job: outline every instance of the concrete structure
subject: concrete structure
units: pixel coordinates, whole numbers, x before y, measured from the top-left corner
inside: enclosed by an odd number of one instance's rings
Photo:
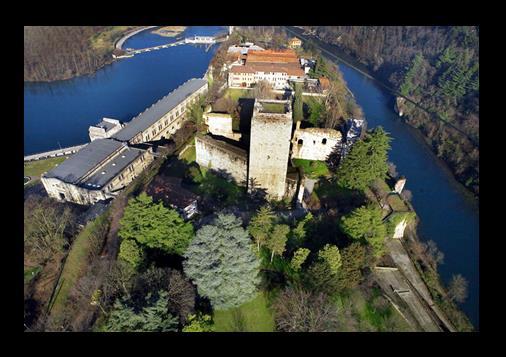
[[[107,118],[103,118],[101,122],[96,125],[89,126],[89,133],[90,141],[94,141],[96,139],[100,139],[109,138],[123,128],[125,125],[118,120],[114,119]]]
[[[208,125],[208,132],[214,135],[224,136],[233,140],[238,141],[241,139],[241,133],[233,133],[233,119],[230,114],[226,113],[211,113],[204,113],[203,116],[206,125]]]
[[[403,220],[399,222],[396,226],[394,231],[393,238],[398,239],[403,238],[405,229],[407,226],[407,219],[403,219]]]
[[[208,168],[217,172],[229,180],[234,180],[238,185],[245,186],[247,185],[248,156],[246,150],[240,148],[227,143],[223,141],[214,139],[209,136],[203,136],[199,135],[195,137],[196,153],[196,161],[201,167]]]
[[[68,155],[73,154],[77,152],[81,149],[87,145],[88,144],[81,144],[83,145],[78,145],[70,147],[63,148],[35,154],[24,156],[24,160],[25,162],[43,159],[51,157],[55,157]]]
[[[230,53],[239,53],[245,55],[247,54],[249,50],[263,51],[265,49],[251,42],[247,42],[239,45],[233,45],[228,48],[227,52]]]
[[[153,159],[152,149],[144,150],[134,145],[169,137],[180,128],[184,120],[187,107],[197,101],[199,96],[206,92],[208,85],[206,80],[200,79],[191,79],[166,96],[161,99],[129,122],[120,130],[110,136],[110,131],[117,127],[112,121],[106,120],[99,124],[104,126],[103,131],[92,130],[91,143],[81,148],[78,152],[50,171],[42,175],[42,182],[49,196],[59,200],[71,201],[80,204],[91,204],[113,197],[136,177]],[[95,137],[94,135],[103,135],[111,137],[104,139]]]
[[[132,144],[141,143],[169,138],[172,134],[180,128],[185,118],[185,113],[188,107],[196,102],[200,95],[206,94],[208,87],[208,81],[201,79],[191,79],[158,101],[134,118],[121,130],[111,137],[117,140],[128,142]]]
[[[332,152],[336,150],[341,150],[342,140],[342,134],[337,130],[325,128],[312,128],[300,129],[300,122],[296,122],[296,129],[293,135],[292,144],[292,152],[291,157],[300,159],[325,161]]]
[[[288,47],[293,48],[300,48],[302,45],[302,41],[296,37],[294,37],[290,39],[288,43]]]
[[[255,100],[253,115],[251,121],[251,134],[249,156],[248,188],[250,191],[254,189],[264,189],[269,197],[276,199],[281,199],[285,196],[286,180],[292,130],[292,113],[290,100]]]
[[[404,187],[406,183],[406,178],[404,177],[400,177],[395,184],[394,188],[394,192],[401,194]]]
[[[132,147],[111,139],[96,139],[85,147],[50,171],[42,175],[41,180],[49,196],[60,201],[69,201],[84,205],[93,203],[113,197],[143,171],[153,159],[152,150],[144,150]]]

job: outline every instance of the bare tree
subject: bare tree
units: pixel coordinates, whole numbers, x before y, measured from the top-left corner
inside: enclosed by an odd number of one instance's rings
[[[462,303],[465,301],[468,295],[468,281],[460,274],[456,274],[458,275],[453,275],[448,288],[448,297],[450,300]]]
[[[407,201],[411,201],[413,196],[411,191],[407,189],[404,189],[401,194],[402,197]]]
[[[436,269],[438,265],[443,263],[444,261],[444,253],[440,251],[436,244],[433,240],[429,240],[427,243],[427,254],[432,263],[432,264],[435,270]]]
[[[255,87],[253,91],[254,95],[255,98],[260,99],[274,99],[275,97],[272,86],[269,82],[265,80],[260,80],[262,81],[257,82]]]
[[[396,178],[398,175],[397,169],[395,164],[391,162],[388,162],[388,173],[392,178]]]
[[[337,308],[328,298],[325,294],[307,292],[299,288],[287,288],[281,292],[274,303],[275,319],[278,330],[289,332],[324,332],[335,331],[338,323],[337,316]]]

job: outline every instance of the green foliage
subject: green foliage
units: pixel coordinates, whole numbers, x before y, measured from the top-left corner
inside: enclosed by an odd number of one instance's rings
[[[306,236],[306,226],[313,218],[313,216],[310,211],[309,213],[307,213],[305,217],[297,223],[296,227],[292,229],[291,233],[291,237],[294,245],[298,246],[302,245]]]
[[[290,232],[290,226],[283,224],[278,224],[274,226],[274,227],[266,243],[266,245],[271,252],[271,263],[275,254],[280,256],[284,253],[289,232]]]
[[[338,276],[331,271],[330,265],[325,262],[326,261],[318,260],[312,264],[303,276],[303,283],[306,288],[311,291],[317,292],[321,292],[326,294],[331,295],[337,292],[340,288],[339,283]]]
[[[159,291],[157,299],[153,301],[151,293],[146,296],[146,305],[141,311],[137,312],[124,301],[118,300],[115,303],[113,309],[103,327],[103,330],[109,332],[160,332],[177,331],[178,322],[177,318],[168,313],[168,293],[165,291]]]
[[[323,161],[312,160],[300,159],[293,159],[293,163],[295,167],[298,167],[302,169],[303,174],[311,178],[317,179],[318,177],[325,176],[329,175],[329,170],[327,164]]]
[[[468,93],[479,90],[479,82],[478,78],[479,74],[479,63],[477,62],[471,63],[471,58],[465,52],[456,54],[447,49],[440,58],[438,63],[442,70],[437,82],[443,96],[458,100],[465,96]]]
[[[337,246],[328,244],[326,244],[318,253],[318,258],[325,262],[325,263],[329,265],[331,273],[336,275],[342,265],[342,260],[340,252]]]
[[[299,121],[303,120],[303,106],[302,91],[301,84],[296,82],[295,87],[295,99],[293,109],[294,121]]]
[[[203,107],[205,104],[205,98],[204,96],[200,96],[196,102],[190,106],[189,111],[189,120],[198,125],[200,125],[204,123],[203,116],[203,111],[204,113]]]
[[[199,315],[191,314],[188,319],[188,324],[183,328],[182,332],[214,332],[214,326],[212,321],[212,317],[209,315],[203,315],[197,314]]]
[[[350,243],[350,245],[343,249],[341,254],[342,258],[342,265],[338,272],[339,289],[351,289],[357,286],[362,281],[362,270],[366,267],[367,263],[366,261],[367,255],[365,246],[357,242]]]
[[[164,207],[162,203],[155,204],[150,196],[143,192],[138,196],[130,199],[120,222],[121,227],[118,233],[123,240],[132,239],[141,244],[151,248],[157,248],[171,254],[182,254],[185,250],[193,236],[193,227],[190,223],[186,223],[175,210]]]
[[[196,236],[192,241],[185,254],[186,260],[183,264],[186,274],[196,283],[200,295],[208,297],[215,309],[224,309],[237,306],[252,299],[256,294],[256,287],[259,282],[258,270],[260,262],[252,251],[249,237],[247,231],[241,227],[242,221],[233,215],[219,214],[211,225],[206,225],[198,230]]]
[[[248,227],[249,232],[257,244],[257,251],[260,251],[260,247],[264,245],[267,241],[267,239],[272,229],[275,220],[275,216],[273,210],[267,205],[263,205],[252,218]]]
[[[312,98],[307,102],[309,109],[309,115],[308,120],[314,127],[318,127],[321,122],[322,122],[324,117],[325,117],[325,111],[326,109],[324,103],[318,100]]]
[[[118,257],[131,265],[135,270],[140,266],[144,259],[144,252],[142,248],[137,244],[135,240],[131,239],[123,239],[120,245],[120,249]]]
[[[310,250],[306,248],[300,248],[295,251],[295,252],[292,258],[291,263],[292,268],[296,271],[300,270],[302,265],[306,260],[309,254],[310,254]]]
[[[395,228],[401,221],[406,220],[408,224],[417,216],[414,212],[392,212],[394,213],[390,214],[386,220],[386,228],[388,236],[392,236],[395,232]]]
[[[242,195],[241,188],[233,182],[230,182],[223,178],[209,171],[202,170],[201,167],[202,176],[200,185],[198,189],[199,192],[203,197],[212,202],[219,207],[223,207],[233,205],[238,203]]]
[[[382,221],[382,211],[378,206],[374,205],[358,207],[347,215],[342,217],[340,224],[341,230],[352,239],[363,243],[367,243],[372,246],[375,256],[381,256],[383,253],[384,240],[388,231]]]
[[[404,96],[408,96],[417,88],[413,82],[415,78],[419,75],[420,69],[422,68],[424,59],[421,53],[418,53],[413,60],[411,66],[405,75],[403,83],[400,86],[400,93]]]
[[[387,176],[388,168],[387,161],[391,138],[381,127],[377,127],[362,140],[355,143],[348,154],[343,160],[336,172],[338,185],[352,189],[364,190],[377,179],[385,179]]]

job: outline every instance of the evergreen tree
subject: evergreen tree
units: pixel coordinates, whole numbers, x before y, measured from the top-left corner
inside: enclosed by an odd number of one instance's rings
[[[148,247],[161,249],[168,253],[177,254],[182,254],[185,250],[193,236],[193,226],[183,220],[175,210],[164,207],[162,203],[155,204],[150,196],[143,192],[137,197],[130,199],[120,223],[121,227],[118,234],[123,239],[133,239],[139,243]]]
[[[295,83],[295,99],[293,109],[294,121],[299,121],[303,120],[303,104],[302,91],[301,84],[299,83]]]
[[[116,300],[112,311],[103,327],[104,331],[113,332],[158,332],[177,331],[178,322],[176,318],[168,313],[168,294],[164,291],[159,291],[157,300],[151,301],[152,297],[149,293],[146,299],[147,305],[137,312],[124,301]]]
[[[323,261],[329,265],[331,273],[336,275],[342,265],[341,255],[337,246],[328,244],[326,244],[318,253],[318,257]]]
[[[382,221],[382,210],[378,207],[374,205],[357,208],[347,215],[342,217],[340,226],[342,231],[348,236],[354,240],[369,244],[372,246],[375,256],[381,256],[383,253],[384,240],[387,233],[386,225]]]
[[[258,272],[260,263],[258,259],[252,251],[251,243],[247,231],[241,227],[242,221],[233,215],[219,214],[212,224],[204,226],[197,231],[196,236],[192,241],[185,254],[186,260],[183,264],[187,276],[191,278],[197,286],[200,295],[209,298],[215,309],[225,309],[239,306],[255,297],[259,280]]]
[[[310,252],[310,250],[306,248],[299,248],[294,254],[291,261],[291,266],[295,271],[299,271],[300,270],[302,265],[306,260]]]
[[[285,250],[288,237],[290,230],[289,226],[284,224],[274,225],[272,232],[267,241],[267,246],[271,251],[271,263],[275,254],[281,256]]]
[[[214,327],[212,321],[211,315],[190,315],[188,319],[189,323],[183,328],[182,332],[214,332]]]
[[[144,252],[141,247],[137,244],[135,240],[131,239],[123,239],[120,245],[120,249],[118,257],[124,261],[128,263],[135,269],[139,267],[142,262],[144,258]]]
[[[352,189],[365,190],[375,179],[385,179],[388,171],[387,156],[390,145],[390,138],[386,132],[380,127],[378,127],[368,134],[365,139],[355,143],[348,154],[343,160],[336,173],[337,177],[337,183],[341,186]]]
[[[263,205],[252,218],[248,227],[248,231],[254,239],[257,244],[257,251],[260,251],[260,247],[265,244],[274,224],[275,216],[274,212],[272,210],[268,205]]]

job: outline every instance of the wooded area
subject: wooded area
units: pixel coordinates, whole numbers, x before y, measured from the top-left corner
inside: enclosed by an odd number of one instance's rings
[[[446,125],[412,103],[405,102],[401,108],[408,123],[420,129],[437,155],[447,162],[458,180],[473,192],[479,195],[479,28],[472,26],[322,26],[312,28],[322,40],[337,46],[367,66],[380,79],[388,83],[401,93],[452,125]]]
[[[24,81],[50,81],[67,79],[75,76],[93,73],[98,69],[112,60],[113,42],[129,27],[125,26],[24,26]],[[99,36],[104,33],[108,36],[97,41]]]

